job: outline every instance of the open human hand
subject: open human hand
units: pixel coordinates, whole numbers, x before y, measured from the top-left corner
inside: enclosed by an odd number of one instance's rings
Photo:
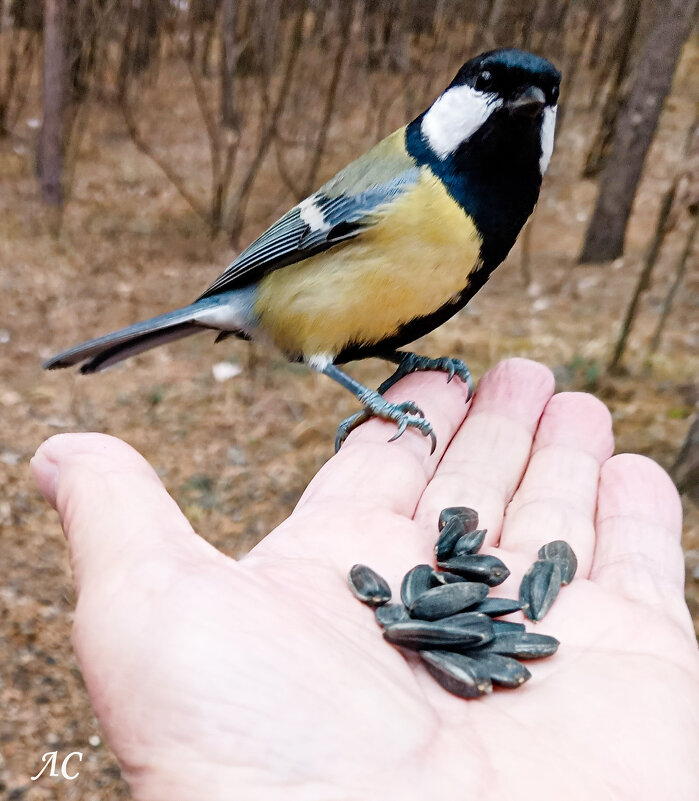
[[[515,358],[497,365],[482,379],[470,408],[464,404],[466,388],[437,374],[414,374],[401,381],[388,396],[416,401],[436,428],[437,450],[414,431],[387,445],[392,425],[374,420],[360,427],[313,480],[291,516],[239,562],[225,556],[195,534],[148,464],[124,442],[98,434],[58,435],[40,446],[32,464],[41,493],[58,509],[68,541],[77,596],[73,641],[95,712],[137,801],[236,801],[465,800],[557,801],[695,799],[699,781],[699,660],[683,592],[680,503],[671,481],[655,463],[641,456],[614,455],[610,415],[604,406],[588,394],[554,393],[553,376],[541,365]],[[398,590],[400,578],[415,563],[432,562],[439,510],[454,505],[474,506],[488,532],[483,552],[498,553],[513,573],[493,594],[516,598],[521,577],[544,542],[565,538],[578,556],[579,572],[535,630],[556,636],[562,643],[555,657],[527,664],[534,676],[528,684],[469,702],[449,695],[414,661],[383,641],[370,609],[358,603],[347,587],[347,570],[358,561],[372,566]]]

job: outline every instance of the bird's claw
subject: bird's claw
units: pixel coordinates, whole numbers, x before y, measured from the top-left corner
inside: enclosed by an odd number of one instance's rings
[[[447,383],[451,382],[456,375],[467,385],[468,391],[467,401],[471,399],[473,392],[473,380],[469,369],[465,363],[459,359],[448,357],[431,358],[408,352],[403,355],[395,371],[379,388],[378,392],[382,394],[404,377],[414,372],[441,371],[447,373]]]
[[[401,437],[408,427],[415,428],[425,436],[431,436],[431,454],[436,450],[436,438],[431,425],[426,419],[423,412],[415,402],[410,400],[399,403],[391,403],[385,400],[377,393],[375,397],[366,399],[367,407],[363,410],[352,415],[344,420],[339,424],[335,440],[335,451],[337,452],[348,436],[354,429],[374,416],[397,423],[399,430],[387,441],[392,442]]]
[[[392,404],[383,398],[383,394],[403,377],[418,371],[441,371],[447,373],[447,384],[457,375],[468,387],[467,401],[471,399],[473,392],[473,381],[467,365],[459,359],[446,357],[432,359],[409,352],[394,352],[386,357],[392,360],[399,358],[397,369],[387,380],[382,383],[377,392],[367,389],[357,396],[365,408],[341,422],[338,428],[335,440],[336,453],[353,430],[373,416],[397,423],[397,430],[388,442],[392,442],[402,436],[410,426],[431,439],[431,454],[436,450],[436,437],[430,424],[421,408],[413,401]]]
[[[357,427],[371,418],[372,414],[365,409],[348,417],[339,424],[336,434],[335,441],[335,452],[337,453],[349,434]]]
[[[398,439],[406,430],[408,426],[414,427],[425,436],[429,436],[431,440],[431,447],[430,454],[434,453],[436,446],[436,438],[431,425],[423,416],[419,417],[413,417],[409,415],[404,415],[398,422],[398,429],[394,435],[387,442],[392,442]]]

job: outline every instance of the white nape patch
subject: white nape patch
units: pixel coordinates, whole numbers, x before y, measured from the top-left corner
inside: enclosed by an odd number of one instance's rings
[[[302,220],[310,226],[313,231],[327,231],[332,227],[327,223],[321,210],[316,206],[314,196],[304,199],[299,205],[299,211]]]
[[[203,308],[194,316],[194,321],[202,325],[223,331],[243,331],[249,333],[255,326],[257,321],[254,309],[257,288],[253,286],[247,289],[235,290],[220,296],[220,303]]]
[[[541,144],[540,171],[542,178],[548,168],[553,150],[557,110],[557,106],[547,106],[544,111],[541,126]]]
[[[421,126],[422,132],[433,152],[442,159],[455,152],[458,147],[472,136],[486,121],[493,112],[502,105],[503,101],[496,94],[480,92],[467,85],[461,85],[449,89],[434,102],[423,118]]]
[[[321,373],[326,368],[333,362],[333,355],[326,353],[319,353],[305,358],[305,363],[314,370]]]

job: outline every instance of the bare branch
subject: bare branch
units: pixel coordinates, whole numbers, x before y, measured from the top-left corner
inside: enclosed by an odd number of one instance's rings
[[[282,138],[278,135],[275,136],[274,149],[277,169],[284,184],[289,190],[297,202],[301,201],[304,197],[301,186],[297,185],[285,160],[282,148]]]
[[[231,238],[235,240],[239,233],[243,222],[246,204],[258,173],[263,163],[269,148],[273,141],[288,95],[301,44],[306,3],[302,3],[296,14],[290,38],[289,51],[280,87],[278,91],[276,102],[272,108],[265,128],[260,137],[257,150],[237,190],[227,204],[226,219],[228,219]],[[263,95],[267,101],[269,96],[266,90]]]
[[[333,67],[332,75],[326,99],[323,115],[315,145],[312,160],[305,180],[301,188],[301,196],[305,197],[313,190],[328,137],[328,132],[333,113],[343,65],[351,36],[351,23],[354,11],[354,3],[346,1],[341,7],[340,18],[340,39]]]
[[[28,96],[28,91],[31,84],[34,65],[38,51],[39,37],[34,31],[27,32],[22,36],[21,31],[17,31],[10,39],[10,48],[2,93],[0,97],[0,137],[7,135],[13,128],[20,116]],[[10,110],[14,100],[14,113],[10,120]]]
[[[671,284],[664,301],[662,311],[647,353],[646,362],[650,362],[659,347],[663,332],[677,293],[683,281],[693,248],[699,222],[699,216],[695,216],[688,234],[683,251],[676,265],[674,278]]]
[[[208,212],[188,190],[184,181],[155,150],[144,138],[139,131],[131,109],[127,99],[124,97],[120,99],[119,105],[129,134],[137,148],[155,163],[197,215],[209,225],[211,221]]]

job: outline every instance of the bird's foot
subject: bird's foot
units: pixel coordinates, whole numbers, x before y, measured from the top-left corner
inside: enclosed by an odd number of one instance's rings
[[[431,454],[436,448],[436,438],[431,425],[415,402],[411,401],[392,403],[384,399],[379,392],[369,390],[359,398],[365,408],[361,411],[352,415],[341,422],[338,427],[335,442],[335,451],[337,452],[351,431],[374,416],[387,420],[395,422],[399,428],[389,440],[391,442],[397,439],[410,427],[417,429],[422,435],[431,437]]]
[[[430,358],[410,352],[403,353],[399,351],[389,357],[398,362],[398,366],[394,373],[379,387],[378,391],[380,395],[385,392],[402,378],[413,372],[434,371],[442,371],[447,373],[447,384],[457,375],[468,387],[468,401],[473,396],[473,381],[470,371],[467,366],[462,360],[448,357]]]

